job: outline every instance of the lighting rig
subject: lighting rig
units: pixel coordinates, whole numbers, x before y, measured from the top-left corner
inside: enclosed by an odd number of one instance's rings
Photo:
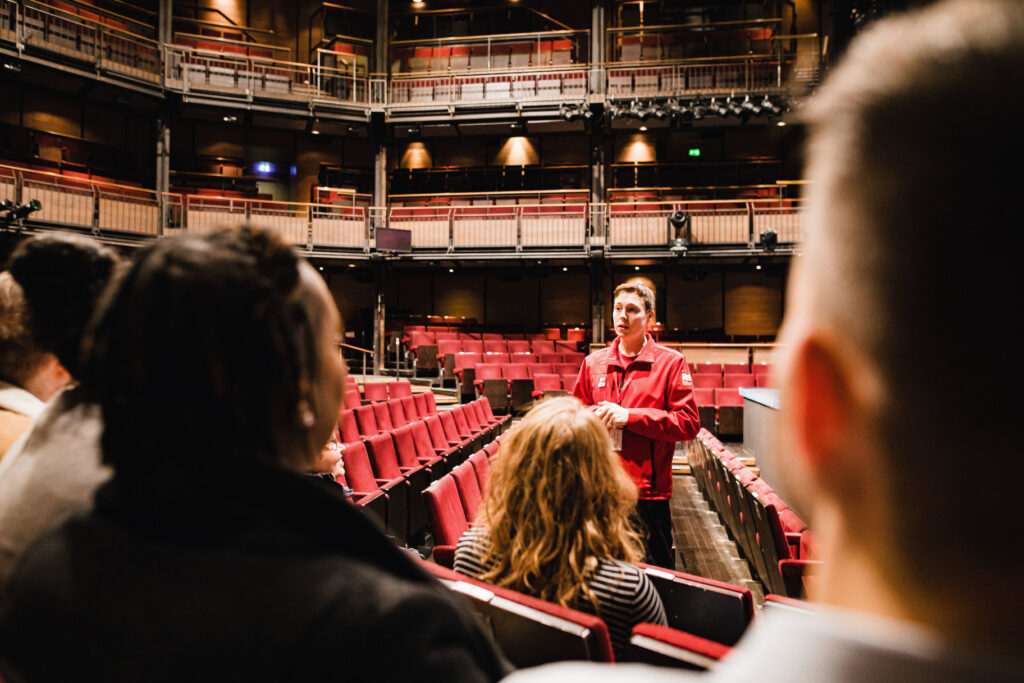
[[[0,203],[0,228],[5,229],[14,229],[19,231],[23,229],[24,225],[24,219],[32,213],[41,210],[41,204],[37,199],[33,199],[20,205],[10,200],[6,200]]]
[[[608,105],[608,113],[611,119],[632,119],[646,122],[650,119],[679,121],[685,123],[702,120],[709,115],[726,118],[731,116],[745,121],[752,117],[767,116],[771,118],[778,116],[788,109],[786,104],[778,98],[774,100],[767,94],[761,100],[749,94],[741,98],[732,96],[722,99],[715,97],[684,100],[679,98],[655,99],[646,100],[634,99],[628,102],[622,101]],[[563,116],[568,120],[573,120],[567,114],[566,105],[563,105]]]

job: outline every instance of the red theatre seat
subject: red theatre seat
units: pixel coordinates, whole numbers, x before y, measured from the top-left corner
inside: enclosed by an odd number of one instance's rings
[[[381,401],[386,401],[388,398],[388,388],[386,382],[365,382],[363,388],[364,398],[368,401],[374,402]]]

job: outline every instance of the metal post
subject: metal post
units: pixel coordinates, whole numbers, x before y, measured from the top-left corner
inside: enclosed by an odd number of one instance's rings
[[[170,135],[170,128],[162,118],[157,120],[156,180],[156,188],[158,207],[158,230],[157,234],[162,236],[168,226],[169,212],[169,186]]]
[[[374,334],[373,338],[374,366],[375,373],[383,374],[386,349],[385,328],[385,301],[384,286],[385,276],[384,272],[385,267],[383,262],[376,262],[374,266],[374,277],[376,297],[374,311]]]
[[[172,34],[173,0],[159,0],[158,31],[157,37],[162,50],[164,44],[172,42]]]

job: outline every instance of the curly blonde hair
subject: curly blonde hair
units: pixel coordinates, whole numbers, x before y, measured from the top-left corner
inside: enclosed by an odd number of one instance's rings
[[[643,557],[641,540],[630,519],[639,493],[612,450],[608,432],[592,412],[573,397],[547,399],[536,406],[503,443],[488,480],[479,522],[487,526],[488,546],[483,560],[488,569],[480,578],[501,587],[507,587],[568,607],[586,598],[599,610],[597,598],[586,584],[601,559],[615,559],[632,563]]]

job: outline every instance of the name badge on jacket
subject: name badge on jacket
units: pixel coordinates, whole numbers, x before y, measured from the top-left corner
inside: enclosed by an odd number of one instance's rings
[[[604,388],[606,385],[606,377],[603,376],[599,378],[598,384],[598,388]]]

